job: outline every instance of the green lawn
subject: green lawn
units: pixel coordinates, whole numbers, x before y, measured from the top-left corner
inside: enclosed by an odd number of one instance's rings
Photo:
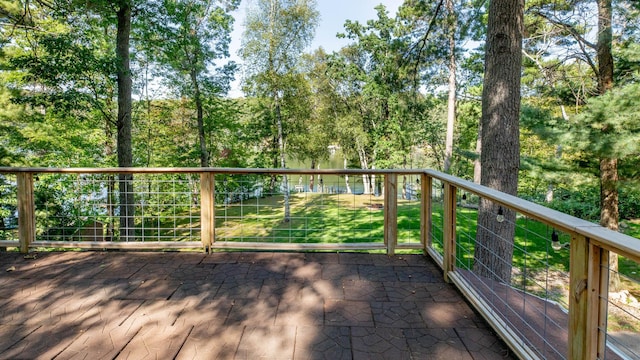
[[[290,197],[290,221],[284,221],[284,206],[282,196],[277,196],[247,200],[225,206],[219,204],[216,208],[216,235],[218,239],[230,241],[273,241],[303,243],[338,243],[383,242],[383,198],[366,195],[338,194],[296,193]],[[420,210],[418,202],[399,201],[398,210],[398,232],[402,242],[419,242]]]

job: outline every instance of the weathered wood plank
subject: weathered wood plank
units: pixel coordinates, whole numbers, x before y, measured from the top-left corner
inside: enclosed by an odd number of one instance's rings
[[[420,225],[420,238],[424,253],[426,254],[431,245],[432,210],[432,201],[431,196],[432,182],[432,178],[423,173],[421,176],[421,202]]]
[[[598,246],[595,242],[590,241],[589,278],[589,285],[590,293],[588,318],[593,319],[597,319],[597,322],[593,321],[590,326],[595,326],[595,328],[588,330],[596,334],[595,351],[598,355],[598,358],[605,358],[606,346],[606,334],[599,329],[606,329],[607,325],[608,311],[608,302],[607,304],[609,285],[609,251]]]
[[[33,189],[33,173],[17,173],[17,183],[18,221],[18,227],[20,247],[20,251],[26,254],[29,250],[29,246],[35,239],[35,209]]]
[[[110,249],[137,250],[170,249],[187,249],[202,248],[202,244],[201,241],[158,241],[136,242],[111,242],[107,241],[103,242],[79,241],[35,241],[29,245],[33,247],[66,248],[91,249]]]
[[[597,327],[599,321],[598,317],[599,309],[598,302],[600,282],[600,253],[599,248],[592,245],[587,237],[573,233],[570,248],[570,270],[569,304],[568,359],[597,359],[598,335]]]
[[[384,181],[384,242],[387,247],[387,255],[394,255],[397,242],[397,174],[386,174]]]
[[[202,173],[200,186],[201,188],[201,237],[202,245],[206,252],[210,252],[211,246],[215,239],[215,208],[214,204],[215,194],[215,175],[212,173]]]

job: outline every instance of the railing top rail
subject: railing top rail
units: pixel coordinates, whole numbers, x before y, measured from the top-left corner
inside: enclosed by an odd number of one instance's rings
[[[14,167],[0,167],[0,173],[56,173],[79,174],[96,174],[100,173],[117,174],[149,174],[172,173],[203,173],[226,174],[282,174],[305,175],[309,174],[330,175],[352,175],[375,174],[375,175],[394,174],[419,175],[425,172],[423,169],[312,169],[292,169],[270,168],[226,168],[172,167],[150,168],[133,167],[95,168],[66,168]]]
[[[545,223],[565,232],[573,232],[599,242],[602,246],[623,256],[630,258],[640,263],[640,240],[630,236],[610,230],[599,225],[546,207],[481,185],[433,170],[425,170],[425,174],[454,185],[458,188],[474,193],[502,205],[515,210],[527,216]]]

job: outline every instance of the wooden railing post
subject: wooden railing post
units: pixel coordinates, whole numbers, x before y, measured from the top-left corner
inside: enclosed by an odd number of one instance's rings
[[[384,242],[386,246],[388,255],[394,255],[397,242],[397,174],[386,174],[384,180]]]
[[[28,253],[30,244],[35,240],[35,207],[33,189],[33,173],[17,173],[17,187],[18,225],[20,252],[24,253]]]
[[[598,319],[597,328],[593,331],[597,331],[596,343],[597,349],[598,359],[604,359],[607,345],[607,335],[599,329],[607,329],[607,325],[609,289],[609,251],[597,246],[592,243],[592,254],[597,255],[596,250],[598,251],[601,264],[594,269],[589,271],[590,287],[588,288],[593,289],[593,295],[598,299],[591,299],[592,302],[596,302],[595,306],[590,307],[591,313],[587,317],[597,316]],[[592,312],[597,310],[597,315]],[[593,265],[598,265],[596,264],[592,262]]]
[[[444,216],[443,245],[444,250],[443,259],[443,266],[444,278],[446,282],[450,281],[447,273],[454,271],[456,258],[456,198],[457,188],[451,184],[445,183],[444,190],[444,201],[443,218]]]
[[[602,269],[608,269],[608,252],[594,244],[589,238],[573,233],[570,248],[569,319],[568,359],[590,359],[603,358],[605,349],[605,336],[599,329],[600,325],[605,326],[607,317],[606,298],[608,290],[608,271]]]
[[[420,225],[420,238],[424,254],[426,255],[428,250],[431,246],[431,241],[432,211],[432,199],[431,195],[432,183],[432,178],[425,174],[421,174],[421,202]]]
[[[201,239],[203,247],[206,252],[210,253],[212,245],[215,240],[215,174],[210,172],[203,172],[201,175],[201,179],[200,183],[201,187]]]

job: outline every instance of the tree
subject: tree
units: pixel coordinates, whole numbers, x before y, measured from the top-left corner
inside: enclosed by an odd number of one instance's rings
[[[239,0],[226,1],[216,0],[163,0],[161,6],[156,8],[156,14],[143,29],[144,44],[142,44],[151,59],[155,61],[159,67],[166,69],[163,75],[168,88],[177,90],[178,96],[187,96],[193,101],[196,112],[196,119],[198,134],[200,167],[210,167],[210,152],[207,148],[207,142],[205,128],[205,100],[218,97],[227,92],[235,69],[234,63],[220,65],[216,67],[216,60],[228,57],[228,48],[230,41],[230,34],[234,20],[230,13],[238,8]]]
[[[255,7],[248,12],[245,25],[246,29],[243,35],[243,43],[240,53],[247,66],[246,70],[245,87],[250,93],[266,100],[269,104],[269,112],[275,124],[275,134],[281,168],[286,168],[286,126],[283,111],[283,99],[288,98],[293,99],[297,88],[295,85],[298,78],[297,59],[312,40],[319,16],[315,8],[315,0],[256,0]],[[290,219],[288,179],[286,175],[283,179],[285,211],[284,221],[288,223]]]
[[[627,137],[614,122],[621,117],[611,115],[611,119],[604,122],[609,125],[599,128],[589,121],[590,116],[581,114],[583,110],[594,113],[594,105],[583,107],[590,102],[592,97],[603,96],[619,85],[627,83],[632,76],[634,65],[626,61],[629,50],[634,51],[628,45],[638,41],[637,3],[623,0],[616,1],[614,7],[611,0],[583,0],[574,2],[571,6],[543,1],[535,2],[528,11],[534,15],[528,23],[529,32],[545,36],[532,36],[533,39],[548,39],[549,45],[537,40],[531,42],[528,58],[538,67],[545,78],[552,80],[550,90],[535,89],[557,100],[562,108],[562,117],[568,125],[557,127],[567,132],[562,139],[553,136],[548,139],[564,140],[561,145],[566,148],[579,149],[580,158],[588,160],[581,163],[590,165],[588,170],[598,177],[600,190],[600,224],[617,232],[620,214],[618,189],[620,182],[618,149]],[[610,150],[586,144],[579,140],[580,134],[596,131],[597,136],[590,138],[596,144],[608,143]],[[612,271],[610,287],[614,291],[618,288],[617,265],[617,256],[611,253],[610,264]],[[575,114],[565,112],[565,105],[573,105]],[[568,55],[562,57],[556,56],[560,48]],[[620,71],[613,64],[620,62]]]
[[[307,98],[313,110],[308,118],[301,121],[301,130],[289,136],[292,153],[298,160],[311,160],[311,168],[315,168],[317,162],[328,157],[327,149],[336,138],[334,129],[338,118],[335,106],[336,99],[332,81],[328,75],[328,62],[329,56],[322,47],[309,54],[305,54],[302,59],[305,79],[305,83],[309,84],[309,93]]]
[[[118,107],[116,123],[117,135],[117,158],[119,167],[131,167],[133,163],[132,138],[132,83],[130,63],[130,43],[132,8],[131,0],[120,0],[115,3],[116,9],[117,26],[116,35],[116,61],[117,103]],[[135,236],[133,174],[119,174],[120,224],[120,234],[121,240],[126,241]]]
[[[612,53],[612,4],[611,0],[597,0],[598,14],[598,38],[597,42],[598,82],[598,93],[601,97],[613,88],[614,65]],[[600,225],[608,228],[614,231],[618,231],[619,226],[618,157],[605,156],[600,158],[599,162],[600,176]],[[620,291],[620,280],[618,274],[618,255],[613,252],[610,256],[610,267],[613,271],[610,277],[610,289],[613,291]],[[612,130],[606,126],[601,129],[604,134]]]
[[[449,18],[447,22],[448,23],[447,32],[449,45],[448,64],[449,71],[448,92],[448,101],[447,124],[445,148],[444,171],[449,173],[453,154],[453,142],[456,114],[456,57],[456,35],[455,31],[456,27],[456,17],[453,0],[446,0],[446,6]]]
[[[520,161],[519,150],[520,83],[522,55],[523,10],[524,6],[523,0],[492,0],[489,6],[485,59],[484,84],[482,98],[481,137],[482,141],[481,158],[481,184],[508,194],[516,195]],[[482,276],[509,283],[511,278],[511,262],[513,254],[513,242],[515,231],[515,212],[483,199],[480,204],[478,219],[477,242],[475,250],[475,271]],[[496,217],[501,211],[505,221],[497,221]]]
[[[412,34],[416,31],[411,22],[421,10],[417,10],[410,6],[401,8],[396,19],[390,18],[385,7],[381,5],[376,7],[378,17],[364,24],[350,21],[345,22],[345,33],[338,35],[354,41],[329,57],[328,70],[333,90],[337,141],[346,155],[352,156],[362,169],[397,167],[406,167],[409,163],[409,157],[412,147],[422,142],[417,135],[428,121],[423,115],[422,111],[426,103],[423,96],[417,91],[420,87],[418,62],[407,61],[407,57],[411,51]],[[374,176],[362,175],[365,194],[373,192],[377,183]]]

